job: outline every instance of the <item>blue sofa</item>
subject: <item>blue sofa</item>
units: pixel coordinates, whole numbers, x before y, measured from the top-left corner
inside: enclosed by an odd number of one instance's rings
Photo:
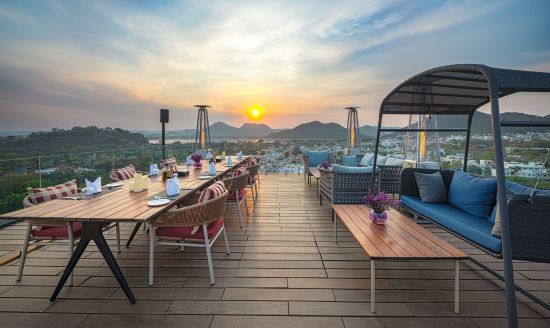
[[[491,234],[493,229],[495,213],[494,204],[488,216],[474,215],[448,203],[425,203],[420,198],[414,172],[425,173],[433,173],[438,170],[427,169],[407,168],[401,172],[400,194],[401,206],[408,211],[432,222],[452,233],[473,244],[496,257],[502,257],[502,243],[500,237],[496,237]],[[541,262],[550,262],[550,215],[548,215],[550,208],[550,190],[537,190],[532,201],[528,201],[532,188],[507,181],[507,190],[509,197],[508,206],[512,249],[512,255],[514,259]],[[443,178],[445,185],[448,191],[456,171],[445,170],[439,170]],[[495,198],[493,204],[496,203],[496,196],[491,196]]]

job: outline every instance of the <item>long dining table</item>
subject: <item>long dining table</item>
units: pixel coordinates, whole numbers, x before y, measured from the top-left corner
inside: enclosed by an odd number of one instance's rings
[[[2,219],[21,221],[33,220],[42,222],[46,225],[53,222],[82,222],[82,233],[79,241],[64,270],[62,275],[51,296],[50,301],[54,302],[58,295],[89,243],[93,241],[105,260],[126,296],[131,304],[135,304],[135,298],[120,268],[103,235],[103,225],[118,222],[124,222],[145,223],[154,219],[172,207],[177,205],[190,195],[219,179],[246,160],[234,157],[233,162],[229,165],[224,161],[216,163],[216,172],[213,176],[208,174],[209,164],[204,160],[201,168],[195,168],[189,167],[189,175],[180,178],[180,193],[174,197],[170,197],[170,203],[163,206],[150,207],[147,203],[157,197],[166,197],[166,183],[158,176],[149,178],[148,189],[140,192],[130,191],[129,185],[132,179],[123,181],[121,186],[109,189],[90,198],[83,198],[77,197],[53,200],[31,207],[0,215]]]

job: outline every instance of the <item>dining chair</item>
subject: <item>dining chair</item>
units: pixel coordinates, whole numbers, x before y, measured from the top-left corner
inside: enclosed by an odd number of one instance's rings
[[[223,233],[227,255],[231,254],[224,224],[225,205],[228,193],[225,189],[223,182],[220,181],[202,191],[196,204],[189,206],[185,206],[178,208],[170,209],[157,218],[149,222],[149,285],[152,286],[154,281],[154,264],[155,246],[160,245],[177,246],[181,248],[186,247],[204,247],[206,251],[211,284],[214,285],[215,281],[211,251],[212,246],[222,232]],[[224,191],[218,194],[220,190]]]
[[[249,215],[247,200],[247,190],[246,190],[249,174],[246,168],[242,167],[234,171],[232,178],[227,178],[223,180],[225,187],[228,191],[228,195],[226,204],[236,204],[239,216],[240,227],[243,227],[242,213],[241,208],[241,204],[244,202],[247,218],[247,225],[248,225],[250,216]]]

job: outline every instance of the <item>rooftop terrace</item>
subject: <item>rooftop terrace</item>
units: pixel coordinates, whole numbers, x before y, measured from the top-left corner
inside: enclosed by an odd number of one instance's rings
[[[319,206],[314,187],[309,189],[302,176],[275,174],[262,177],[259,200],[249,227],[240,229],[235,207],[230,207],[226,219],[232,254],[227,256],[220,237],[213,250],[216,285],[210,288],[205,250],[186,248],[184,253],[175,247],[158,246],[156,256],[155,285],[149,288],[147,284],[148,239],[141,231],[131,247],[115,255],[137,299],[136,305],[130,305],[97,250],[89,248],[75,270],[75,287],[64,287],[57,302],[50,303],[49,297],[67,261],[66,242],[53,242],[29,253],[22,282],[16,283],[18,259],[0,266],[0,321],[4,327],[190,327],[483,327],[502,327],[506,325],[505,296],[501,282],[471,263],[463,262],[461,268],[461,314],[453,313],[453,262],[379,262],[377,273],[377,314],[370,312],[370,261],[345,227],[340,225],[338,244],[334,244],[330,205]],[[550,264],[515,262],[516,283],[543,299],[550,300]],[[520,327],[550,327],[550,312],[518,295],[518,314]],[[480,261],[502,273],[502,262],[432,225],[424,225],[427,229]],[[19,249],[24,237],[24,224],[16,224],[0,230],[0,256]],[[122,240],[126,239],[134,226],[130,224],[122,224]],[[110,244],[115,244],[114,229],[106,233]]]

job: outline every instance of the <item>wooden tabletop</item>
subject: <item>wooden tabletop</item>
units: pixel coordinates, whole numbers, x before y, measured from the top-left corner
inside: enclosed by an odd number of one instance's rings
[[[388,219],[384,225],[379,225],[372,222],[369,217],[370,208],[364,205],[333,204],[332,206],[337,216],[351,232],[370,258],[376,260],[380,259],[419,260],[448,260],[469,259],[466,254],[425,229],[413,221],[394,209],[387,211]]]
[[[216,164],[217,173],[209,179],[198,179],[202,175],[208,175],[208,161],[203,161],[202,169],[196,169],[189,167],[190,175],[179,178],[181,190],[177,197],[165,206],[151,207],[147,205],[148,201],[166,190],[166,183],[159,177],[150,177],[148,189],[141,192],[131,192],[128,187],[131,180],[121,181],[124,185],[111,191],[106,190],[93,198],[76,200],[62,199],[50,201],[16,211],[0,215],[1,219],[18,220],[37,220],[46,222],[73,221],[104,221],[108,222],[119,221],[130,221],[143,222],[156,217],[191,194],[216,180],[238,165],[242,162],[234,158],[232,166],[226,166],[225,160]]]

